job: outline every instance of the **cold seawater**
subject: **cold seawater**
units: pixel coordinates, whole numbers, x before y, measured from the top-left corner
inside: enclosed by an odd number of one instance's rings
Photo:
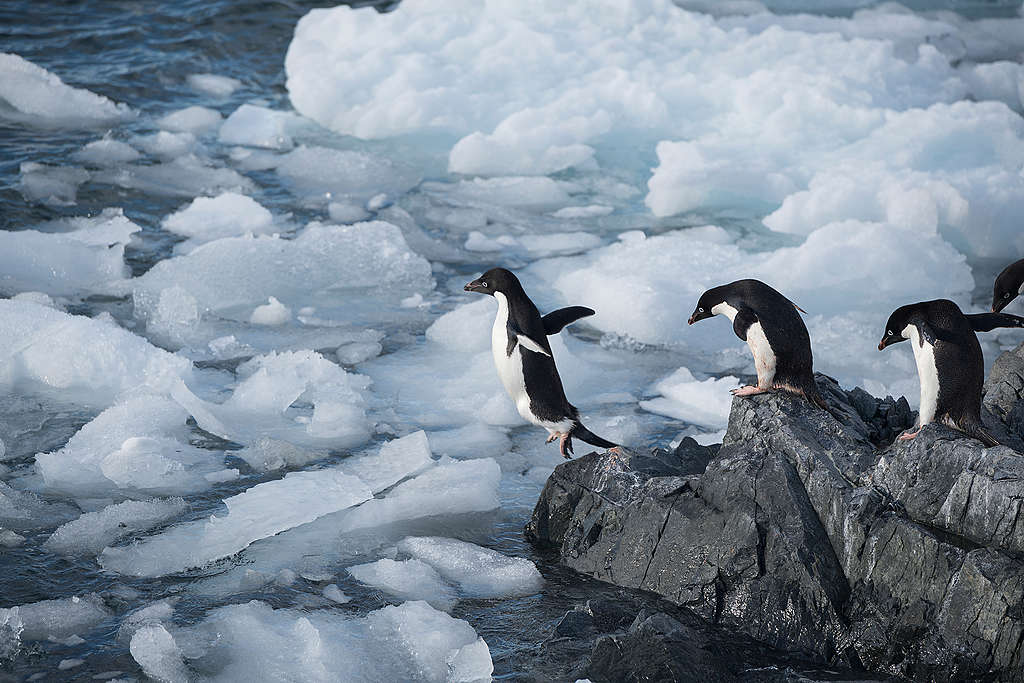
[[[540,430],[522,423],[498,382],[488,350],[494,301],[462,292],[462,285],[494,264],[514,268],[543,312],[564,305],[589,305],[599,313],[551,340],[568,394],[595,433],[639,449],[667,445],[690,433],[705,443],[721,440],[733,386],[754,372],[748,351],[721,319],[688,329],[685,321],[702,289],[747,275],[766,280],[805,307],[818,370],[877,394],[918,396],[910,349],[874,351],[888,313],[902,302],[945,296],[972,310],[986,309],[993,273],[1024,253],[1024,67],[1024,24],[1017,5],[991,3],[873,8],[873,3],[829,2],[813,16],[798,4],[707,3],[634,0],[609,4],[405,3],[385,15],[372,8],[317,10],[309,3],[7,2],[0,10],[0,278],[0,304],[0,524],[5,529],[1,597],[0,647],[3,671],[16,679],[119,677],[315,680],[446,679],[557,677],[561,670],[539,645],[573,604],[620,592],[568,572],[524,542],[522,528],[547,476],[561,459]],[[1021,333],[1003,331],[982,337],[988,363]],[[796,658],[787,665],[812,677],[823,675]],[[767,663],[744,649],[752,671]]]

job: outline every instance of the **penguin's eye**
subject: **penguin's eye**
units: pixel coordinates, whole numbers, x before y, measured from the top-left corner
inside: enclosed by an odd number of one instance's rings
[[[886,332],[888,336],[892,336],[893,334],[894,333],[890,330]]]
[[[704,309],[702,308],[698,308],[698,312],[701,313],[705,312],[704,311]]]
[[[480,283],[483,288],[487,288],[489,286],[487,282],[482,282]]]
[[[1003,298],[1006,299],[1008,299],[1010,297],[1010,293],[1008,292],[1006,293],[1005,293]]]

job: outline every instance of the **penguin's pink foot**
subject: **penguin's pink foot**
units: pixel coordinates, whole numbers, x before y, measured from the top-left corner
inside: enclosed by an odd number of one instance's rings
[[[557,432],[552,432],[546,440],[545,443],[550,443],[561,437],[561,433]]]
[[[559,446],[561,455],[566,459],[571,459],[573,452],[573,448],[571,438],[569,433],[560,434],[560,439]]]
[[[897,439],[902,441],[906,441],[914,439],[920,432],[922,428],[918,428],[915,432],[905,432],[899,435]]]
[[[621,446],[616,446],[609,448],[607,452],[616,454],[617,455],[622,455],[624,454]]]
[[[770,390],[761,388],[756,386],[750,385],[731,390],[731,394],[735,396],[750,396],[768,392]]]

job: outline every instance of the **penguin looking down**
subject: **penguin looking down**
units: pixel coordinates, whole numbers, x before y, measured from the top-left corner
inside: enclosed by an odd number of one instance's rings
[[[747,342],[753,356],[758,380],[756,386],[745,386],[731,391],[734,395],[747,396],[775,390],[779,390],[803,396],[820,408],[829,410],[819,393],[813,377],[812,358],[809,335],[802,319],[798,312],[802,310],[778,291],[758,280],[744,279],[707,290],[701,296],[688,322],[691,325],[706,318],[721,314],[731,319],[736,336]]]
[[[911,339],[920,381],[920,406],[917,430],[899,435],[900,440],[914,439],[924,425],[937,421],[959,430],[989,446],[999,444],[983,427],[980,414],[984,373],[983,354],[975,332],[992,330],[998,327],[1024,327],[1024,318],[1000,313],[964,314],[954,302],[944,299],[908,304],[898,308],[890,315],[878,348],[883,351],[887,346]]]
[[[993,313],[998,313],[1016,298],[1020,294],[1024,293],[1024,258],[1007,266],[996,278],[993,289],[993,300],[991,309]]]
[[[503,268],[494,268],[464,286],[464,290],[494,296],[499,305],[492,330],[492,353],[500,379],[523,419],[549,430],[548,442],[560,439],[559,448],[563,457],[570,458],[573,452],[572,437],[601,448],[618,448],[615,444],[593,434],[580,422],[577,408],[568,402],[547,339],[578,319],[595,314],[592,309],[576,306],[556,310],[542,317],[514,274]]]

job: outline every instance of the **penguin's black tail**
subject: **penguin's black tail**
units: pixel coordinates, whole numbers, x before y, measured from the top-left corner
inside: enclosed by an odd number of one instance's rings
[[[961,426],[960,428],[965,434],[982,442],[987,447],[992,447],[1001,445],[981,424],[972,422]]]
[[[569,433],[570,437],[574,437],[594,446],[607,449],[619,447],[619,445],[602,438],[592,433],[579,421],[575,421],[573,427]]]

